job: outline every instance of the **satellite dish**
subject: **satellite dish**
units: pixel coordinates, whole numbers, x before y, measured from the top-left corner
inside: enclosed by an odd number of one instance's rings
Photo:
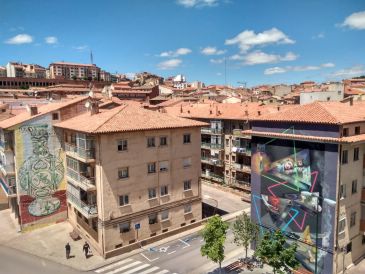
[[[85,107],[88,108],[89,108],[91,104],[90,103],[88,100],[85,104]]]

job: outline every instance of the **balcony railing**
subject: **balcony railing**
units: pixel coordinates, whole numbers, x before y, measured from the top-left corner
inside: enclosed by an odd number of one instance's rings
[[[222,134],[223,132],[223,131],[220,127],[219,129],[213,128],[201,128],[201,133],[212,134]]]
[[[251,151],[250,149],[245,147],[233,146],[232,148],[232,152],[237,153],[244,154],[248,156],[251,156]]]
[[[251,167],[247,165],[236,163],[235,162],[234,166],[236,170],[242,171],[248,173],[252,172],[251,171]]]
[[[7,196],[12,196],[16,195],[16,185],[13,185],[9,186],[4,180],[0,178],[0,182],[1,186],[4,190],[6,192]]]
[[[232,135],[239,137],[247,139],[251,139],[251,136],[249,135],[243,134],[242,131],[244,130],[240,129],[233,129],[232,133],[234,134]]]
[[[11,174],[15,172],[14,165],[15,164],[6,164],[0,163],[0,169],[4,176],[8,176],[6,175]]]
[[[211,173],[208,175],[203,171],[201,175],[201,177],[209,180],[216,181],[222,183],[224,182],[224,177],[222,176],[217,175],[213,173]]]
[[[201,156],[201,162],[213,165],[221,166],[223,165],[223,161],[219,159],[207,157]]]
[[[68,167],[67,170],[67,176],[77,183],[85,190],[96,187],[95,186],[95,179],[93,178],[88,178],[84,176],[80,173]]]
[[[67,192],[67,197],[68,201],[72,203],[85,217],[89,218],[96,217],[98,213],[97,210],[97,205],[95,204],[86,204],[85,202],[81,201],[81,199],[75,196],[68,191]]]
[[[7,150],[12,149],[12,147],[9,142],[0,140],[0,149],[3,150]]]
[[[201,145],[202,148],[213,149],[222,149],[224,148],[223,144],[212,143],[208,143],[202,142]]]
[[[70,144],[69,143],[65,143],[65,149],[67,152],[71,152],[76,154],[79,157],[86,160],[90,160],[95,159],[95,150],[94,148],[86,149]]]
[[[251,190],[251,183],[245,180],[233,179],[232,178],[232,183],[233,183],[247,190]]]

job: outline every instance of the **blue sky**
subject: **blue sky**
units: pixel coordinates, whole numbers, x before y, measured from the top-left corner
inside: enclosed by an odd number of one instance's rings
[[[90,49],[94,56],[94,63],[109,72],[130,73],[149,71],[165,77],[181,73],[186,75],[188,81],[200,80],[208,84],[225,84],[225,58],[227,83],[236,86],[240,82],[247,82],[248,86],[271,83],[292,83],[309,80],[320,81],[336,80],[365,74],[365,1],[361,0],[231,0],[110,0],[98,1],[92,0],[64,1],[18,0],[0,0],[0,65],[4,65],[9,61],[21,61],[25,63],[36,63],[46,66],[53,61],[62,61],[90,63]]]

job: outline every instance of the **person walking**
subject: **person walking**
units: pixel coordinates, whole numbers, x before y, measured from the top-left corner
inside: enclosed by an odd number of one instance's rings
[[[66,254],[66,259],[69,259],[70,257],[71,247],[69,243],[68,242],[65,246]]]
[[[83,250],[85,254],[86,260],[88,257],[88,256],[90,248],[89,244],[86,242],[85,243],[83,246]]]

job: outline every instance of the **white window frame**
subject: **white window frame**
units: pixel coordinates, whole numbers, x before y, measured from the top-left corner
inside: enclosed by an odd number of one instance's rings
[[[168,196],[169,194],[169,192],[168,185],[164,185],[160,187],[160,197]]]
[[[123,194],[125,195],[119,195],[119,206],[122,207],[126,206],[130,204],[129,197],[129,195],[127,194]],[[121,196],[122,198],[123,204],[121,204]]]
[[[149,188],[148,191],[148,200],[156,199],[157,197],[157,192],[156,188]],[[150,194],[154,193],[152,194],[155,194],[151,196]]]
[[[192,180],[184,180],[183,185],[184,192],[185,191],[190,191],[192,189],[191,184]],[[187,185],[187,189],[186,187]]]
[[[167,172],[169,169],[169,162],[167,161],[163,161],[159,162],[159,171],[162,172]]]
[[[192,213],[192,204],[185,204],[184,207],[184,214],[188,214]]]
[[[121,139],[123,140],[118,140],[117,148],[118,152],[120,152],[127,151],[128,149],[128,140],[126,139]],[[122,149],[120,151],[119,147],[120,145]]]
[[[120,167],[122,168],[118,168],[118,179],[120,180],[124,180],[129,178],[129,167]],[[126,172],[126,176],[120,176],[120,171],[123,175],[123,173],[125,174]]]
[[[161,211],[160,216],[161,222],[164,222],[169,220],[169,210],[163,210],[165,211]]]
[[[191,133],[184,133],[183,136],[183,144],[191,144]],[[186,135],[187,136],[190,136],[186,139],[188,139],[188,141],[185,140]]]
[[[156,173],[156,162],[152,162],[147,164],[147,168],[148,174],[152,174]],[[153,169],[149,167],[154,167]]]
[[[151,148],[156,147],[156,141],[154,136],[148,136],[147,139],[147,148]],[[153,140],[153,142],[150,142],[150,140]]]
[[[192,165],[191,161],[192,163],[192,158],[190,157],[186,158],[184,158],[183,161],[183,167],[186,168],[191,167]]]

